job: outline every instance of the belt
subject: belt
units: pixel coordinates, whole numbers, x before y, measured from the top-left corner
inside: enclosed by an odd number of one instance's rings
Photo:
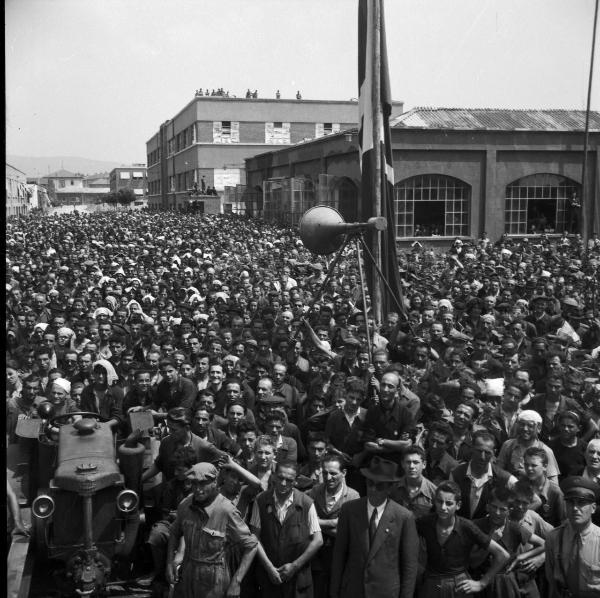
[[[199,558],[195,558],[191,556],[186,558],[184,562],[192,563],[195,565],[201,565],[217,567],[225,567],[225,563],[222,560],[218,561],[212,561],[204,559]]]

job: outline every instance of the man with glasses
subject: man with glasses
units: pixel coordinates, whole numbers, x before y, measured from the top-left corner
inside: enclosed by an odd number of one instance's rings
[[[549,598],[589,598],[598,597],[600,590],[600,528],[592,523],[592,517],[597,508],[597,502],[600,496],[600,486],[591,480],[578,476],[565,478],[561,485],[566,503],[567,521],[549,533],[546,542],[546,576],[550,590]]]
[[[366,497],[349,501],[342,505],[339,516],[332,562],[330,594],[331,598],[357,597],[382,598],[413,598],[417,575],[419,541],[414,516],[411,512],[390,499],[392,488],[399,480],[396,463],[374,456],[368,468],[360,469],[367,482]]]
[[[65,352],[61,361],[61,365],[64,371],[65,376],[68,380],[72,382],[79,372],[78,363],[78,353],[74,350],[69,349],[65,351]]]

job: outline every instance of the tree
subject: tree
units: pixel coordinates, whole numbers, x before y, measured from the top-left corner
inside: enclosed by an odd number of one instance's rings
[[[116,201],[123,206],[127,206],[131,204],[136,200],[136,196],[134,192],[131,188],[125,187],[127,188],[122,188],[117,192],[116,197]]]

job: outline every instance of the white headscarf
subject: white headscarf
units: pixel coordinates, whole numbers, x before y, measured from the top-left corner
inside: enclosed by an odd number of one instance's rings
[[[64,390],[67,394],[70,394],[71,390],[71,383],[66,379],[62,378],[58,378],[53,380],[53,384],[58,386]]]
[[[107,377],[107,386],[111,386],[118,380],[118,376],[115,370],[113,365],[107,360],[103,359],[99,359],[94,362],[92,366],[92,371],[96,366],[100,366],[105,369]]]

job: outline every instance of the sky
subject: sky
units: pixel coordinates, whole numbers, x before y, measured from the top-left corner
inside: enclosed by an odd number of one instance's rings
[[[74,156],[125,163],[146,162],[145,142],[194,97],[196,88],[222,88],[239,97],[249,88],[258,90],[259,97],[274,97],[278,88],[283,97],[294,97],[298,89],[305,99],[348,99],[357,97],[357,0],[5,0],[6,154],[26,156]],[[385,0],[385,14],[392,97],[405,103],[405,110],[418,106],[481,108],[586,108],[595,0]],[[600,68],[596,69],[591,109],[600,110]],[[596,65],[600,64],[597,47]]]

